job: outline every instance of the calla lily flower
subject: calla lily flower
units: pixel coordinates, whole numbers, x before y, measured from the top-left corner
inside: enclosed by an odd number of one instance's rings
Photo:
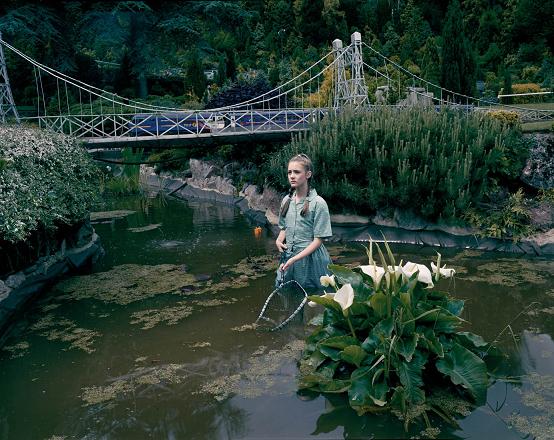
[[[374,264],[373,265],[369,265],[359,266],[363,273],[371,277],[373,281],[375,288],[376,289],[377,289],[385,272],[385,270],[381,267]]]
[[[354,296],[354,291],[351,284],[345,284],[337,291],[333,298],[337,303],[339,303],[343,311],[343,313],[349,309],[353,302]]]
[[[427,284],[428,288],[432,288],[434,285],[431,272],[427,266],[420,264],[408,262],[402,267],[402,273],[406,278],[410,278],[416,271],[418,272],[417,279],[420,282]]]
[[[454,269],[450,268],[446,268],[446,264],[441,268],[433,263],[434,262],[431,262],[431,266],[433,274],[439,274],[445,278],[450,278],[454,276],[456,271]]]
[[[335,276],[333,275],[324,275],[320,277],[320,283],[323,287],[327,287],[331,286],[332,287],[336,287],[335,278]]]

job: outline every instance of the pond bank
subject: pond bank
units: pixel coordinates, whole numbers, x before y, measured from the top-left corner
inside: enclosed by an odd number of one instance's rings
[[[475,229],[433,224],[397,210],[392,218],[387,218],[379,214],[372,218],[360,216],[331,214],[331,220],[334,234],[331,241],[369,241],[370,236],[375,242],[383,241],[383,234],[390,243],[414,244],[440,247],[474,249],[479,250],[509,252],[533,255],[554,255],[554,229],[518,242],[499,239],[477,237]],[[149,188],[183,199],[197,199],[238,206],[241,212],[258,225],[268,227],[276,234],[279,204],[282,196],[272,188],[265,187],[261,193],[256,185],[247,184],[239,191],[220,169],[212,164],[191,158],[189,172],[181,177],[162,173],[158,176],[152,167],[141,166],[141,183]]]
[[[103,253],[99,237],[95,232],[88,220],[82,224],[73,237],[68,237],[63,241],[59,250],[53,254],[41,257],[32,265],[11,275],[4,279],[0,278],[0,345],[1,347],[10,327],[15,323],[17,315],[22,311],[26,304],[36,297],[44,288],[62,275],[94,263]],[[67,242],[74,243],[74,246],[66,247]]]

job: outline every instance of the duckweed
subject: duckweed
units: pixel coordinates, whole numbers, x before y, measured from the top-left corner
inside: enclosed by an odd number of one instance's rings
[[[54,314],[50,314],[43,317],[29,328],[32,330],[42,331],[40,335],[45,337],[49,340],[53,341],[57,340],[70,343],[68,349],[79,349],[89,354],[94,352],[95,350],[92,346],[96,338],[101,336],[101,333],[93,330],[77,327],[76,323],[64,318],[57,318]]]
[[[30,346],[29,342],[23,341],[16,344],[10,346],[6,346],[2,347],[2,351],[4,351],[10,353],[10,359],[13,359],[22,357],[28,353],[28,350]]]

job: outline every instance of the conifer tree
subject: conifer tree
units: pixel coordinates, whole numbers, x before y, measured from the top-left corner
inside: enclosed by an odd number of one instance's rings
[[[465,36],[462,12],[458,0],[453,0],[448,7],[446,18],[443,27],[442,36],[443,40],[442,51],[441,85],[445,88],[454,92],[469,95],[473,95],[475,86],[476,66],[475,56],[469,41]],[[449,98],[460,101],[453,96]]]

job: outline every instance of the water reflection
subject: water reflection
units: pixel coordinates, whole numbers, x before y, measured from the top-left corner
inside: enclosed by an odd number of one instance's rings
[[[256,331],[252,325],[273,285],[274,271],[271,258],[249,265],[245,257],[270,255],[275,251],[272,237],[255,238],[250,225],[234,207],[173,200],[125,198],[112,202],[106,209],[124,209],[136,211],[125,218],[96,226],[108,253],[88,277],[72,277],[66,284],[90,283],[71,294],[52,289],[30,310],[0,354],[0,439],[49,438],[54,435],[84,439],[189,438],[193,439],[290,438],[408,438],[420,435],[425,425],[414,425],[407,434],[396,417],[386,414],[357,416],[342,395],[315,396],[296,393],[296,361],[314,309],[306,309],[302,319],[278,333]],[[443,250],[443,262],[459,270],[455,283],[439,285],[466,302],[467,329],[491,341],[497,339],[504,353],[494,372],[499,378],[488,391],[488,404],[459,420],[460,429],[432,420],[442,431],[441,438],[523,438],[527,435],[553,439],[554,389],[554,320],[550,319],[554,304],[553,260],[467,251]],[[365,251],[355,244],[328,247],[336,263],[365,262]],[[393,249],[402,259],[427,263],[435,257],[435,249],[396,245]],[[86,336],[95,332],[86,350],[72,347],[74,335]],[[154,325],[138,325],[133,321],[153,311],[160,314]],[[170,274],[170,282],[154,272],[169,264],[182,279]],[[133,301],[114,300],[120,291],[133,296]],[[137,281],[130,268],[151,274]],[[104,286],[99,280],[112,274],[117,280]],[[52,327],[39,329],[50,314]],[[160,223],[160,228],[143,229]]]

